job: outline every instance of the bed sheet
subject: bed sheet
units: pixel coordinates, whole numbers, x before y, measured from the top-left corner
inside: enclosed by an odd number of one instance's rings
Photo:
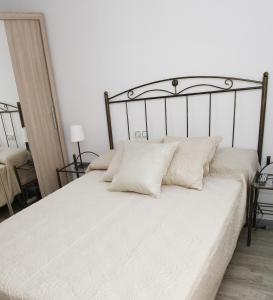
[[[203,191],[198,191],[175,186],[162,186],[162,192],[159,198],[131,193],[111,192],[107,191],[108,183],[101,182],[102,171],[92,171],[0,224],[0,299],[26,299],[30,300],[57,299],[136,300],[180,300],[184,299],[199,300],[210,300],[214,299],[226,268],[233,254],[239,234],[243,225],[246,207],[246,182],[243,176],[222,176],[212,175],[205,178]]]

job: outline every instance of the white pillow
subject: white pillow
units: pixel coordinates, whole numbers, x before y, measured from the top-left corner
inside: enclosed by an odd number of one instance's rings
[[[220,148],[216,153],[211,165],[211,173],[228,174],[232,174],[240,172],[243,172],[248,180],[251,180],[255,175],[260,166],[258,160],[258,155],[256,150],[249,149],[227,148]]]
[[[86,173],[87,173],[93,170],[107,170],[113,157],[114,157],[115,151],[116,150],[108,150],[108,151],[104,153],[92,161],[89,165],[86,171]]]
[[[0,164],[4,164],[12,167],[15,166],[19,166],[23,164],[28,160],[31,160],[31,153],[27,150],[23,148],[15,148],[4,146],[0,146]]]
[[[177,143],[161,144],[139,143],[129,143],[124,146],[124,151],[122,161],[118,172],[114,177],[109,189],[112,191],[129,191],[156,196],[160,194],[162,179],[171,161],[177,146]]]
[[[102,180],[107,182],[111,182],[114,176],[118,171],[122,160],[124,149],[124,144],[129,142],[120,142],[117,146],[113,157],[106,172],[104,174],[102,178]]]
[[[184,187],[197,189],[200,190],[202,189],[203,185],[204,165],[208,164],[211,152],[214,147],[213,142],[209,139],[186,138],[181,140],[174,155],[173,159],[167,171],[166,175],[163,179],[163,184],[174,185],[179,185]]]
[[[108,170],[104,173],[102,180],[107,182],[111,182],[115,174],[117,174],[118,171],[120,166],[123,155],[124,149],[124,145],[128,143],[132,143],[149,144],[154,144],[154,143],[158,144],[162,142],[162,139],[152,139],[150,140],[138,140],[131,142],[127,140],[128,141],[122,141],[118,142],[115,153],[114,154],[110,163],[109,164]]]
[[[150,140],[144,139],[138,139],[132,140],[132,142],[145,143],[158,143],[156,144],[161,143],[163,143],[163,138],[156,138],[154,139],[148,139]]]
[[[204,175],[208,175],[209,174],[209,170],[210,164],[214,157],[216,151],[218,147],[222,140],[222,137],[218,136],[212,137],[188,137],[190,138],[184,137],[179,137],[165,136],[163,140],[164,143],[169,142],[183,141],[190,140],[196,141],[209,140],[213,145],[211,148],[210,154],[209,154],[207,163],[204,166]]]

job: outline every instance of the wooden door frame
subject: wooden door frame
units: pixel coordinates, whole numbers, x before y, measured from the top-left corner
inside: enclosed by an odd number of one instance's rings
[[[59,136],[64,163],[67,164],[68,162],[67,148],[66,146],[64,134],[61,119],[57,91],[55,83],[53,68],[52,60],[49,49],[49,45],[47,35],[45,19],[43,13],[37,12],[0,12],[0,20],[4,21],[7,20],[37,20],[39,23],[41,34],[43,44],[44,54],[46,62],[47,69],[50,87],[53,102],[55,111],[56,118],[58,129],[58,134]]]

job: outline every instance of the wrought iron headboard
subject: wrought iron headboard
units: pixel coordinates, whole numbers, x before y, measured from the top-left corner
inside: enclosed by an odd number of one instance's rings
[[[125,107],[128,136],[130,140],[130,128],[128,112],[128,103],[139,101],[144,102],[145,123],[147,136],[149,140],[148,119],[146,103],[150,100],[164,100],[165,122],[165,134],[168,135],[167,104],[167,100],[172,98],[183,97],[186,101],[186,125],[187,137],[189,133],[189,124],[188,103],[190,96],[209,94],[209,129],[208,134],[210,137],[211,131],[211,113],[212,95],[222,93],[234,93],[233,102],[233,111],[232,148],[234,144],[235,125],[236,115],[237,93],[240,92],[254,90],[262,90],[261,98],[260,115],[259,125],[258,146],[257,150],[260,163],[261,162],[262,154],[264,131],[266,106],[268,81],[268,73],[264,72],[262,81],[261,81],[232,77],[214,76],[196,76],[178,77],[155,81],[138,86],[124,91],[113,96],[109,96],[107,91],[104,93],[107,121],[110,148],[114,149],[110,105],[120,103],[124,103]],[[188,80],[195,81],[205,80],[208,82],[199,82],[186,86],[182,85]],[[159,86],[163,84],[168,84],[170,89],[163,88]],[[243,83],[243,86],[236,87],[234,83]],[[219,83],[215,83],[212,81],[221,81],[221,86]]]
[[[3,130],[7,146],[10,146],[11,142],[9,138],[9,135],[8,130],[11,130],[11,134],[14,138],[14,142],[15,142],[17,149],[19,146],[14,123],[14,114],[19,114],[20,119],[22,127],[24,127],[23,121],[22,114],[19,101],[18,103],[17,101],[17,106],[6,103],[0,102],[0,115],[1,123]],[[8,116],[8,118],[4,119],[6,118],[3,116]],[[9,124],[6,123],[8,122]]]

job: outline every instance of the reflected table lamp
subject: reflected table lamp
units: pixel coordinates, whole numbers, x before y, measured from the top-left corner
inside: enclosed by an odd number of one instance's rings
[[[27,150],[30,151],[28,140],[27,134],[26,127],[22,127],[22,141],[25,143],[26,147]]]
[[[80,146],[80,142],[84,140],[85,138],[83,130],[83,127],[80,125],[71,125],[70,128],[70,132],[71,142],[73,143],[77,143],[78,147],[80,162],[81,167],[83,166],[82,161]]]

